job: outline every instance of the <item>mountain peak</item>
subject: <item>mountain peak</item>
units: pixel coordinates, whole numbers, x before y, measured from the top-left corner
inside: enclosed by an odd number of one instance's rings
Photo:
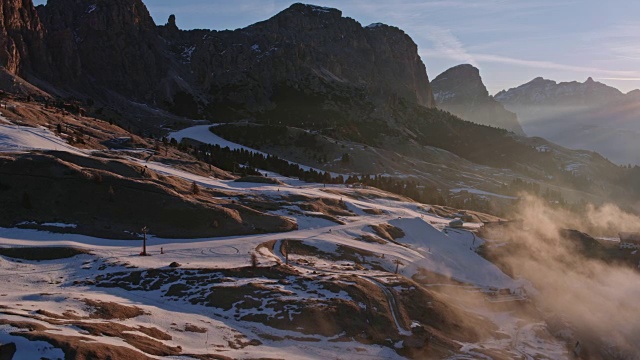
[[[552,80],[546,79],[542,77],[537,77],[535,78],[526,84],[525,85],[529,84],[533,85],[552,84],[556,84],[556,82]]]
[[[370,24],[365,27],[367,29],[373,29],[380,28],[389,27],[389,25],[383,23],[377,22],[379,23],[374,23]]]
[[[479,69],[469,64],[461,64],[448,69],[436,77],[432,82],[432,86],[441,90],[438,92],[450,92],[454,90],[457,94],[465,93],[475,96],[481,93],[483,97],[488,95],[486,88],[482,82],[479,71]]]
[[[503,108],[501,104],[491,98],[481,78],[479,69],[470,64],[461,64],[451,68],[436,77],[431,83],[437,106],[471,122],[502,128],[523,135],[524,133],[515,115]]]
[[[631,91],[630,91],[626,94],[627,96],[631,96],[635,98],[640,98],[640,89],[635,89]]]
[[[473,69],[477,71],[480,71],[476,67],[470,64],[467,63],[463,64],[457,65],[449,69],[449,70],[456,69]]]
[[[538,77],[533,80],[525,84],[507,91],[503,91],[496,95],[496,99],[509,107],[510,106],[538,105],[553,106],[559,105],[568,106],[592,106],[596,104],[606,103],[614,99],[620,99],[623,95],[619,90],[596,81],[591,76],[583,83],[576,81],[558,83],[554,81]]]
[[[326,7],[309,4],[298,3],[294,3],[288,8],[282,11],[280,14],[285,13],[299,13],[305,15],[316,15],[320,16],[327,15],[331,15],[341,17],[343,12],[335,8]]]

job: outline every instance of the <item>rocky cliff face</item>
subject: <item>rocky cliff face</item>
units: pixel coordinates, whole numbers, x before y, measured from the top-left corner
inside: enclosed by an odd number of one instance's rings
[[[34,66],[42,65],[41,61],[44,54],[43,50],[44,46],[43,40],[44,30],[31,0],[2,0],[0,4],[0,66],[2,66],[9,72],[16,75],[20,74]]]
[[[449,69],[436,77],[431,83],[436,103],[439,108],[450,112],[466,120],[480,124],[506,129],[520,135],[524,135],[524,132],[518,121],[516,114],[507,110],[498,102],[490,96],[480,76],[478,69],[468,64],[463,64]]]
[[[270,19],[235,31],[179,31],[175,25],[175,18],[171,18],[166,25],[160,28],[160,33],[170,44],[175,54],[195,76],[195,85],[208,95],[206,101],[201,104],[206,112],[212,112],[225,116],[236,115],[243,116],[275,109],[286,98],[294,97],[311,107],[320,110],[336,106],[337,100],[330,95],[348,97],[364,97],[381,106],[391,99],[400,98],[429,108],[434,104],[425,67],[417,53],[417,45],[400,29],[380,24],[364,27],[352,19],[342,17],[340,10],[309,5],[295,4]]]
[[[52,0],[37,9],[47,31],[46,39],[54,71],[40,74],[56,85],[75,90],[95,92],[99,89],[111,91],[138,101],[153,101],[158,82],[167,75],[170,65],[169,58],[163,54],[162,45],[157,35],[155,24],[144,4],[139,0]]]
[[[402,102],[427,107],[435,106],[425,67],[417,53],[417,45],[400,29],[380,24],[364,27],[352,19],[342,17],[340,10],[307,5],[295,4],[268,20],[234,31],[183,31],[177,28],[174,16],[164,26],[156,26],[142,0],[51,0],[35,9],[31,0],[1,0],[3,22],[0,27],[0,62],[11,72],[34,80],[48,91],[66,96],[90,97],[105,104],[142,103],[188,117],[251,118],[272,118],[277,116],[311,122],[320,121],[337,113],[353,118],[390,116],[390,107]]]

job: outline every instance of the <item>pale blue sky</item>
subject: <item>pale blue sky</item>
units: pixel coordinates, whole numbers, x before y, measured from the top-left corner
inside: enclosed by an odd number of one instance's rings
[[[559,81],[584,80],[590,77],[625,91],[640,88],[640,24],[637,17],[640,12],[640,1],[628,0],[439,0],[312,0],[313,4],[338,8],[343,11],[343,16],[351,17],[365,25],[376,22],[381,22],[399,27],[409,34],[419,46],[419,50],[431,79],[451,66],[469,62],[480,68],[483,79],[492,94],[500,90],[519,85],[539,76]],[[183,29],[202,28],[218,30],[240,28],[271,17],[296,1],[282,0],[145,0],[146,4],[157,24],[164,24],[170,14],[176,14],[178,26]],[[36,0],[36,4],[46,1]]]

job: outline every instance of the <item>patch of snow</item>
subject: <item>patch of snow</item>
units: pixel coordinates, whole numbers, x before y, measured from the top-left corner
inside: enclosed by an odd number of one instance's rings
[[[37,225],[37,222],[33,221],[23,221],[21,222],[16,224],[17,226],[28,225]]]
[[[566,170],[564,171],[570,171],[572,172],[578,170],[581,166],[582,168],[582,164],[576,163],[570,163],[566,165],[565,165],[564,169]]]
[[[76,224],[55,223],[44,223],[40,225],[42,226],[46,226],[64,228],[77,228],[78,225]]]
[[[61,349],[53,347],[51,344],[43,341],[31,341],[21,336],[11,335],[11,333],[18,332],[24,332],[24,329],[20,329],[7,325],[0,325],[0,344],[12,343],[16,344],[16,352],[14,355],[14,359],[41,359],[45,358],[50,359],[65,359],[65,354]]]
[[[194,50],[195,52],[196,47],[197,46],[193,45],[189,47],[184,49],[181,55],[182,59],[183,59],[183,63],[187,64],[191,62],[192,57]]]
[[[446,92],[442,91],[444,92],[436,92],[433,94],[436,101],[436,102],[441,103],[454,98],[456,97],[456,94],[453,92]]]
[[[270,154],[229,141],[211,132],[209,129],[218,125],[198,125],[187,128],[169,134],[167,138],[174,138],[179,142],[186,138],[198,141],[205,144],[218,145],[223,148],[227,147],[231,150],[244,150],[267,156]],[[312,169],[321,173],[325,171],[316,168],[289,161],[289,163],[297,165],[302,169],[307,171]],[[331,177],[336,177],[341,174],[331,172]]]
[[[457,188],[455,189],[451,189],[450,192],[455,193],[459,193],[465,191],[472,194],[481,195],[491,196],[496,197],[515,200],[518,198],[516,197],[510,196],[493,193],[476,189],[470,188]]]
[[[449,275],[456,280],[482,287],[507,288],[515,288],[519,286],[515,281],[506,275],[496,266],[476,253],[474,249],[484,241],[470,232],[453,230],[445,234],[420,218],[413,218],[409,219],[398,219],[388,222],[404,231],[405,237],[397,240],[409,246],[422,255],[412,259],[412,266],[408,266],[405,275],[418,273],[418,268],[423,268],[444,275]]]
[[[309,5],[312,9],[312,11],[317,12],[328,13],[334,10],[333,8],[319,6],[313,5]]]
[[[16,152],[34,150],[50,150],[63,151],[85,156],[86,152],[70,145],[49,130],[41,127],[37,128],[24,126],[6,125],[0,124],[0,152]]]
[[[386,25],[382,23],[377,22],[379,23],[373,23],[371,24],[366,26],[365,28],[370,29],[381,27]]]

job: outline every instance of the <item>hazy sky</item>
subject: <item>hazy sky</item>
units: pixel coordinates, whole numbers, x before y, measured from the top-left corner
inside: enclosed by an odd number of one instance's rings
[[[451,66],[463,63],[470,63],[480,68],[483,79],[491,93],[525,83],[538,76],[560,81],[584,81],[590,76],[597,80],[618,88],[625,92],[640,87],[640,1],[630,0],[366,0],[314,0],[309,3],[341,9],[344,16],[352,17],[364,25],[381,22],[399,27],[409,34],[419,46],[419,50],[431,79]],[[204,28],[219,30],[240,28],[271,17],[296,1],[282,0],[145,0],[146,4],[157,24],[164,24],[170,14],[176,14],[178,26],[183,29]],[[46,1],[36,0],[36,4]]]

